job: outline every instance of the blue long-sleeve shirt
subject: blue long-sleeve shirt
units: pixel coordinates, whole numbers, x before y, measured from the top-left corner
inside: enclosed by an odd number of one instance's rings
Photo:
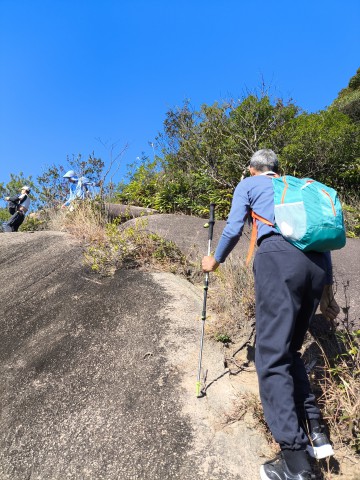
[[[274,206],[274,192],[270,172],[266,172],[267,174],[256,175],[243,179],[237,186],[234,192],[231,208],[226,225],[223,231],[214,255],[215,259],[218,263],[223,263],[235,246],[241,236],[246,219],[252,210],[260,216],[266,219],[273,224],[275,223]],[[275,227],[267,225],[260,221],[256,220],[257,224],[257,240],[271,232],[278,233]],[[326,252],[327,266],[327,283],[332,285],[332,269],[330,252]]]
[[[99,186],[95,182],[91,182],[87,177],[71,177],[77,183],[69,183],[69,196],[63,206],[69,206],[73,200],[78,199],[84,199],[87,192],[90,192],[90,196],[94,196],[94,187]]]

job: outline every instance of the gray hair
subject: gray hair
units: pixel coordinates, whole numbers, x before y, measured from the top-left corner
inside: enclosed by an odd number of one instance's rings
[[[270,171],[278,172],[278,159],[276,154],[270,149],[261,149],[253,154],[250,160],[250,167],[252,167],[256,170],[261,172]]]

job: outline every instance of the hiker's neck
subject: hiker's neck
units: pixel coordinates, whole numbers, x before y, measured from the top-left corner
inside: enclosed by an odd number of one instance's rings
[[[261,171],[257,170],[253,167],[250,166],[249,169],[250,175],[253,176],[262,175],[266,175],[271,174],[276,175],[276,172],[270,171],[271,170],[265,171]]]

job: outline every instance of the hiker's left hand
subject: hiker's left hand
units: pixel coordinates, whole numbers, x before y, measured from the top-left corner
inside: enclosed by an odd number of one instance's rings
[[[320,302],[320,309],[325,318],[330,320],[334,320],[340,312],[340,308],[335,300],[332,288],[332,285],[325,285]]]
[[[216,270],[218,268],[219,264],[215,259],[214,257],[210,256],[204,256],[202,260],[202,268],[203,272],[212,272]]]

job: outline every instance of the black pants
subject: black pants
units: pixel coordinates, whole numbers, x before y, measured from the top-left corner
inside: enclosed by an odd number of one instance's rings
[[[11,227],[14,232],[17,232],[20,226],[23,222],[25,217],[25,215],[23,212],[19,211],[16,211],[8,221],[7,224]]]
[[[14,215],[16,213],[18,204],[11,201],[9,201],[8,204],[8,210],[11,215]]]
[[[314,252],[304,253],[276,234],[263,240],[255,256],[254,267],[256,298],[256,355],[255,360],[259,383],[260,395],[266,421],[275,439],[282,448],[304,449],[309,441],[301,425],[304,419],[318,419],[321,413],[315,403],[315,398],[311,391],[308,377],[299,351],[303,343],[306,332],[319,303],[326,280],[326,262],[323,254]]]

